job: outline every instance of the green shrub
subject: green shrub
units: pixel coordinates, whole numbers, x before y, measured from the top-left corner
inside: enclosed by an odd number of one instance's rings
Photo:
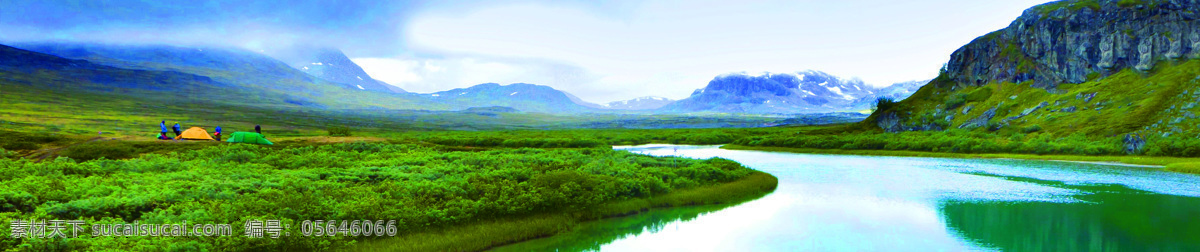
[[[895,107],[897,103],[897,102],[890,98],[882,97],[877,99],[876,99],[874,106],[875,111],[888,111]]]
[[[69,157],[76,160],[85,161],[103,158],[112,159],[123,159],[130,158],[137,154],[137,150],[131,146],[118,141],[94,141],[77,144],[69,147],[59,155]]]
[[[1037,132],[1042,130],[1041,126],[1040,126],[1036,124],[1022,128],[1021,131],[1021,132],[1026,133],[1030,133]]]
[[[1200,174],[1200,163],[1173,163],[1166,166],[1166,170],[1178,172]]]
[[[0,130],[0,148],[11,150],[35,150],[39,149],[41,144],[54,143],[65,139],[63,137],[46,133],[29,133],[1,130]]]
[[[1121,0],[1116,4],[1121,7],[1132,7],[1137,5],[1142,4],[1143,1],[1139,0]]]
[[[343,126],[331,126],[327,128],[327,129],[329,136],[351,136],[351,131],[349,127]]]
[[[955,93],[947,98],[945,102],[946,109],[949,110],[957,108],[962,105],[964,105],[967,101],[967,94],[961,93]]]
[[[974,102],[985,101],[992,96],[993,92],[991,88],[987,87],[981,87],[977,89],[968,93],[965,98],[969,102]]]

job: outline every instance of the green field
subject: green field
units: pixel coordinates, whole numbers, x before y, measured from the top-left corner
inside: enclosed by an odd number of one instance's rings
[[[232,223],[237,234],[242,234],[241,224],[249,220],[277,220],[292,227],[290,236],[274,239],[254,239],[243,237],[89,237],[78,239],[5,239],[0,247],[42,250],[67,249],[98,250],[141,250],[158,248],[200,250],[328,249],[346,247],[365,240],[369,245],[404,250],[474,250],[563,232],[579,221],[633,213],[655,207],[737,202],[759,196],[774,189],[775,178],[724,159],[701,160],[644,156],[602,148],[508,148],[464,150],[440,145],[360,142],[335,144],[284,144],[268,147],[241,144],[179,143],[190,147],[163,154],[151,153],[128,159],[79,161],[63,156],[52,160],[0,159],[0,199],[6,226],[12,220],[82,220],[90,224],[143,222],[148,223]],[[300,237],[302,220],[395,220],[396,238]],[[105,141],[105,145],[88,148],[141,148],[131,141]]]

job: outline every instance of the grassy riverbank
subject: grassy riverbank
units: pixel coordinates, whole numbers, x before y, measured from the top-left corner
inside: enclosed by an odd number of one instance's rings
[[[304,236],[300,226],[303,220],[394,220],[396,238],[381,238],[377,243],[389,249],[430,250],[474,250],[553,234],[570,228],[575,222],[632,213],[655,207],[732,202],[768,192],[775,186],[774,178],[726,159],[695,159],[647,156],[605,148],[474,148],[416,143],[281,143],[276,146],[192,142],[96,140],[61,147],[61,156],[44,159],[0,157],[0,235],[10,238],[11,220],[79,220],[90,224],[138,222],[148,224],[196,223],[231,224],[235,235],[219,237],[91,237],[88,229],[81,238],[64,240],[28,238],[0,240],[0,250],[19,248],[35,250],[141,250],[159,248],[190,250],[250,251],[271,250],[319,250],[345,248],[370,239],[341,233],[335,236]],[[280,220],[281,225],[289,226],[290,236],[258,239],[246,237],[243,224],[250,220]]]
[[[1046,155],[991,153],[976,153],[972,154],[964,153],[929,152],[917,151],[883,150],[856,150],[774,147],[748,146],[730,144],[720,147],[724,149],[739,150],[753,150],[800,153],[854,155],[887,156],[930,157],[955,158],[999,158],[1033,160],[1071,161],[1076,162],[1095,162],[1165,167],[1169,171],[1195,173],[1200,174],[1200,158],[1180,157],[1134,156],[1093,156],[1071,155]]]
[[[604,218],[635,214],[655,208],[732,203],[740,202],[760,197],[774,190],[778,182],[774,176],[760,172],[754,172],[744,178],[727,183],[687,189],[650,197],[614,201],[605,203],[593,208],[479,222],[466,225],[462,225],[392,238],[385,238],[365,241],[353,247],[345,251],[477,251],[499,246],[553,235],[569,231],[582,222]]]

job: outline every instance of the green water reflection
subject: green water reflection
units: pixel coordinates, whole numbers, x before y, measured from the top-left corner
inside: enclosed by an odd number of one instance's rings
[[[586,223],[573,232],[536,240],[493,249],[492,251],[593,251],[600,250],[602,245],[621,239],[645,233],[657,233],[670,226],[670,224],[682,221],[690,221],[704,214],[730,207],[736,204],[698,206],[658,209],[635,215],[623,217],[605,219]]]
[[[1008,251],[1200,251],[1200,198],[1160,194],[1132,189],[1122,185],[1105,184],[1099,185],[1069,185],[1061,182],[1012,177],[1007,179],[1087,192],[1074,198],[1085,202],[1073,203],[1031,202],[974,202],[952,201],[943,202],[939,208],[949,228],[964,238],[980,246]]]
[[[655,155],[677,155],[696,158],[723,157],[779,177],[780,184],[774,192],[759,199],[733,205],[659,209],[637,215],[591,222],[565,234],[501,247],[498,251],[945,251],[1200,251],[1200,176],[1167,172],[1155,169],[1054,162],[975,159],[957,159],[823,155],[724,150],[711,146],[667,146],[627,147],[631,151]]]

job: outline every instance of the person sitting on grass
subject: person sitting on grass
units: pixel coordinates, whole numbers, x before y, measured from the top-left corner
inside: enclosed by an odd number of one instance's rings
[[[181,128],[178,122],[174,124],[172,127],[177,139],[178,138],[181,136]]]
[[[221,141],[221,133],[222,129],[220,126],[216,126],[215,129],[215,133],[213,134],[216,141]]]
[[[260,125],[256,125],[255,128],[255,132],[259,134],[262,134]]]

